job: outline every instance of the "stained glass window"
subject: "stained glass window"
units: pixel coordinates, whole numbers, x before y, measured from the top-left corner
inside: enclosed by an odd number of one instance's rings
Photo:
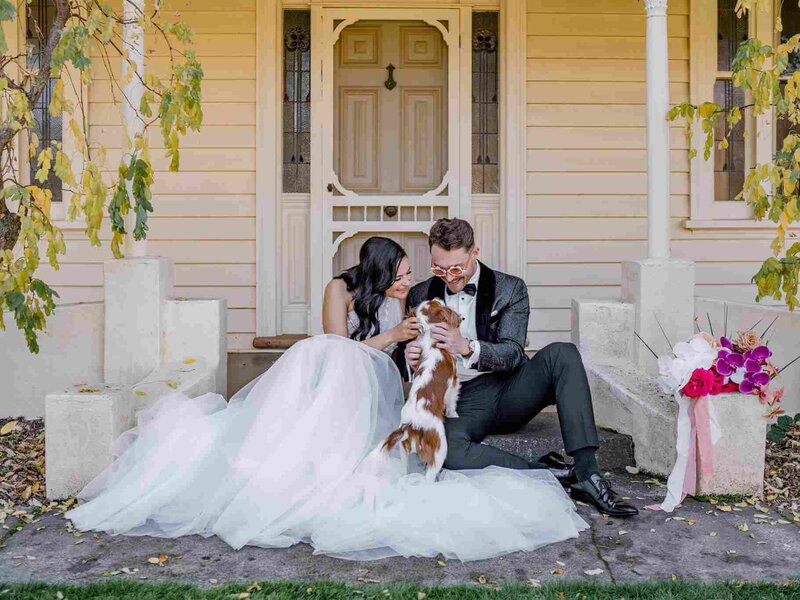
[[[311,44],[310,15],[309,11],[297,10],[286,10],[284,14],[284,38],[283,42],[284,62],[283,147],[283,192],[309,193],[310,189],[310,116],[311,99],[310,78],[310,50]]]
[[[52,0],[32,0],[27,8],[26,45],[27,50],[26,63],[28,69],[35,69],[39,68],[46,41],[47,35],[52,24],[56,13],[55,5]],[[38,136],[40,143],[39,150],[50,146],[53,141],[62,142],[62,115],[54,116],[50,115],[48,107],[58,78],[51,78],[33,108],[34,125],[31,130]],[[62,201],[62,190],[60,181],[51,170],[47,181],[39,185],[52,191],[52,201]],[[35,159],[30,161],[30,179],[32,183],[38,166]]]
[[[749,36],[747,18],[738,18],[735,9],[737,0],[717,0],[718,26],[717,67],[719,74],[714,86],[714,101],[726,109],[745,105],[744,92],[732,85],[731,76],[732,63],[740,43],[747,40]],[[747,165],[747,138],[745,134],[749,117],[746,112],[741,120],[728,135],[724,114],[719,119],[715,128],[714,170],[715,174],[714,196],[717,201],[734,200],[742,189]],[[723,149],[717,147],[717,143],[727,136],[729,146]]]
[[[472,193],[499,193],[498,76],[498,14],[494,12],[475,12],[473,16],[472,41],[472,172]]]

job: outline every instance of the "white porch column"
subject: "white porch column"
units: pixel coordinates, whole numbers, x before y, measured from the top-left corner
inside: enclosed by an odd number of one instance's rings
[[[123,114],[124,124],[128,138],[132,142],[136,136],[142,134],[144,123],[138,112],[142,96],[144,92],[144,79],[145,39],[143,29],[138,21],[144,13],[145,5],[145,0],[123,0],[123,41],[128,53],[128,57],[135,66],[135,72],[128,74],[131,67],[127,61],[122,60],[122,79],[124,83]],[[125,218],[126,235],[125,252],[126,257],[141,257],[146,255],[147,246],[146,240],[138,241],[133,240],[133,231],[135,224],[135,215],[132,209]],[[128,184],[128,193],[133,206],[132,186]]]
[[[648,221],[648,258],[670,258],[670,185],[669,128],[667,117],[669,109],[668,48],[667,23],[667,0],[645,0],[646,17],[646,79],[647,101],[647,169]]]
[[[667,0],[644,0],[646,12],[647,147],[648,199],[648,259],[624,263],[622,269],[622,296],[625,301],[634,305],[634,331],[658,354],[671,352],[670,346],[691,336],[693,332],[695,271],[693,262],[670,258],[670,193],[669,126],[667,118],[669,107],[667,12]],[[656,361],[644,344],[636,338],[634,342],[634,363],[640,368],[657,373]]]

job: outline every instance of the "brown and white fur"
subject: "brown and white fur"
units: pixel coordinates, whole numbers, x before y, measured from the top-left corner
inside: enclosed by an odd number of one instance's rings
[[[389,452],[399,443],[406,453],[416,453],[427,465],[426,478],[431,481],[435,480],[443,465],[447,452],[447,445],[443,419],[459,417],[456,410],[459,392],[455,358],[449,351],[437,348],[431,334],[432,324],[445,323],[451,327],[459,327],[461,322],[459,315],[438,299],[423,302],[416,308],[416,315],[421,327],[421,332],[417,339],[421,346],[422,353],[407,400],[401,412],[401,426],[388,436],[382,447],[383,451]]]

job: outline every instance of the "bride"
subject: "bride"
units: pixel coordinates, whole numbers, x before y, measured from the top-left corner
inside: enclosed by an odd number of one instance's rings
[[[411,277],[410,263],[402,248],[389,238],[372,237],[361,247],[360,262],[326,286],[323,310],[323,334],[294,344],[270,369],[236,393],[229,403],[215,393],[192,398],[172,393],[137,414],[137,426],[115,441],[114,461],[79,493],[80,505],[66,514],[76,528],[117,534],[174,537],[195,534],[220,537],[231,546],[287,547],[300,542],[311,543],[316,553],[361,560],[397,556],[444,556],[465,561],[487,558],[510,552],[531,549],[573,537],[587,527],[553,475],[546,471],[518,471],[493,467],[477,471],[443,471],[437,482],[427,482],[413,461],[399,455],[377,460],[371,451],[398,425],[403,401],[401,377],[390,355],[399,343],[416,337],[419,328],[415,317],[403,318]]]

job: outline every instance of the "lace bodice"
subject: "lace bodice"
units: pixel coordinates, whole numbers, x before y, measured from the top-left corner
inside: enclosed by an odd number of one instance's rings
[[[400,301],[395,298],[386,297],[383,302],[378,311],[378,318],[381,334],[397,326],[403,319]],[[348,314],[347,319],[347,328],[348,336],[352,335],[359,325],[359,319],[355,312],[351,310]],[[398,344],[393,344],[382,350],[390,355]]]

